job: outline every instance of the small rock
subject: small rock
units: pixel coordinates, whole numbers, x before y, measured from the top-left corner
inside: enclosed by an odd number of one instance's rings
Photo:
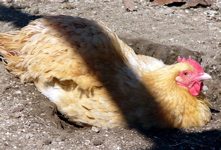
[[[22,7],[16,4],[12,4],[10,7],[10,8],[15,9],[22,9]]]
[[[14,92],[16,93],[14,94],[19,94],[23,93],[19,90]]]
[[[189,13],[190,11],[186,9],[184,11],[185,13]]]
[[[33,137],[33,134],[29,133],[25,135],[26,139],[29,139]]]
[[[23,102],[20,103],[25,106],[28,105],[28,102],[25,101]]]
[[[209,11],[205,11],[204,14],[211,16],[214,16],[219,14],[219,12],[217,11],[211,10],[207,10]]]
[[[66,139],[66,137],[64,136],[60,136],[55,140],[58,141],[65,141]]]
[[[64,5],[63,6],[62,4],[61,9],[74,9],[78,6],[74,5],[66,4]]]
[[[20,112],[25,109],[22,107],[17,107],[13,109],[12,112],[13,113],[18,112]]]
[[[4,146],[9,146],[8,143],[7,144],[5,141]]]
[[[50,145],[52,142],[53,141],[48,139],[44,141],[43,140],[43,145]]]
[[[204,92],[205,91],[209,90],[208,89],[208,88],[205,84],[203,87]]]
[[[98,145],[102,145],[103,143],[103,141],[101,140],[97,140],[99,139],[93,141],[93,145],[98,146]]]
[[[39,10],[40,9],[36,8],[32,11],[34,14],[39,14]]]
[[[90,128],[93,129],[91,130],[97,133],[101,132],[99,131],[101,130],[97,127],[92,126],[94,127]]]
[[[11,115],[11,116],[15,118],[20,118],[21,117],[21,113],[20,112],[16,112]]]
[[[173,14],[174,12],[174,10],[170,8],[167,8],[162,12],[166,15]]]

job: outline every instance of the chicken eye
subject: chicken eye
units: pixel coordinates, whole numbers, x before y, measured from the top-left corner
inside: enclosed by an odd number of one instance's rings
[[[186,72],[184,72],[183,75],[186,76],[189,74]]]

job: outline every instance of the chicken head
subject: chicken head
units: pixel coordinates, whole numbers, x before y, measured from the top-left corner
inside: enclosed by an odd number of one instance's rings
[[[189,59],[182,58],[178,57],[178,62],[180,63],[184,62],[188,62],[193,68],[193,70],[184,70],[180,72],[176,78],[176,80],[177,84],[182,86],[188,89],[191,94],[191,95],[195,96],[199,95],[199,94],[203,87],[204,86],[203,81],[207,79],[211,79],[211,76],[209,74],[205,73],[201,65],[196,61],[191,58],[191,56],[190,55]]]

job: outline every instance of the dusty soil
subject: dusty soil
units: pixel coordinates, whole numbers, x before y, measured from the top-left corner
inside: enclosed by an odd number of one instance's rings
[[[32,84],[23,84],[5,69],[1,61],[0,64],[0,138],[0,149],[21,149],[25,150],[36,149],[64,149],[111,150],[122,149],[126,150],[157,149],[206,149],[221,150],[221,48],[221,17],[220,2],[210,7],[199,7],[187,9],[182,9],[176,6],[151,6],[149,1],[141,0],[136,0],[134,5],[138,7],[138,12],[126,12],[121,1],[84,0],[77,0],[61,3],[57,0],[57,2],[43,2],[31,0],[22,1],[18,0],[14,3],[10,3],[4,2],[0,3],[0,32],[4,32],[18,29],[26,25],[29,21],[34,19],[41,15],[56,15],[60,14],[76,16],[103,21],[124,40],[133,47],[136,52],[153,56],[161,59],[168,64],[174,63],[177,55],[187,56],[192,55],[201,62],[207,73],[211,74],[213,79],[206,82],[208,89],[205,93],[208,97],[211,103],[212,113],[212,120],[204,127],[185,130],[177,129],[151,129],[147,131],[136,129],[103,129],[92,127],[78,127],[68,123],[57,111],[55,105],[38,92]]]

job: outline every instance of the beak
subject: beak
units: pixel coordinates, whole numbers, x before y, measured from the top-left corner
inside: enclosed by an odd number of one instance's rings
[[[202,81],[203,80],[212,79],[212,78],[209,74],[205,73],[201,74],[198,78],[197,76],[197,80]]]

